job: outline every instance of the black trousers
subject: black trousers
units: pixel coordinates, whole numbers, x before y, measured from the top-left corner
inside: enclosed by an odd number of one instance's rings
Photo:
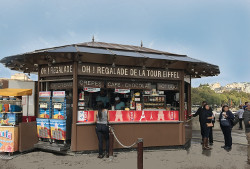
[[[205,131],[204,126],[200,121],[200,128],[202,139],[204,138],[204,129]]]
[[[242,129],[243,129],[242,124],[243,118],[240,118],[239,121],[239,128]]]
[[[96,127],[96,131],[99,143],[98,145],[99,147],[99,155],[103,155],[103,137],[105,138],[106,146],[106,152],[108,155],[109,151],[109,129],[108,125],[104,124],[99,124],[97,123]]]
[[[213,127],[210,128],[209,139],[209,143],[213,143]]]
[[[232,138],[231,134],[232,128],[231,127],[227,127],[221,126],[222,131],[224,136],[225,146],[230,147],[232,146]]]

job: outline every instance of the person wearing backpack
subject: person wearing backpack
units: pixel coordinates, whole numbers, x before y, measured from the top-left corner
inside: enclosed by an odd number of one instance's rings
[[[232,112],[230,111],[228,106],[226,105],[224,105],[222,109],[223,110],[220,114],[219,118],[220,126],[224,136],[224,139],[225,145],[220,148],[223,148],[228,151],[232,149],[232,138],[231,133],[233,125],[232,122],[234,120],[234,116]]]
[[[248,143],[247,153],[248,159],[248,164],[250,164],[250,103],[247,103],[247,107],[246,107],[244,112],[243,115],[244,122],[245,126],[245,130],[246,136]]]

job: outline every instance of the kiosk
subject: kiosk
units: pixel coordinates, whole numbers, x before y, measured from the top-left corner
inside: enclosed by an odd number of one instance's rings
[[[192,136],[191,111],[191,79],[206,76],[214,76],[220,73],[218,66],[211,64],[183,55],[160,51],[139,46],[125,45],[92,41],[84,43],[68,45],[34,51],[29,53],[22,54],[3,58],[0,62],[7,67],[28,73],[38,72],[38,91],[65,91],[65,97],[72,98],[71,127],[71,142],[69,142],[71,151],[78,151],[97,150],[98,143],[95,131],[94,113],[97,109],[98,102],[102,102],[105,107],[109,109],[110,120],[110,124],[114,129],[121,142],[128,145],[134,142],[138,138],[144,138],[144,147],[150,147],[183,146],[189,143]],[[54,117],[58,117],[60,106],[63,102],[58,100],[57,104],[54,103]],[[114,148],[122,148],[119,144],[114,143]]]

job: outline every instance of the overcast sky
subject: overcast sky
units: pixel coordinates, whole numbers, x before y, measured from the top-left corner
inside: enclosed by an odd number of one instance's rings
[[[152,0],[100,0],[76,0],[72,1],[60,0],[0,0],[0,58],[12,55],[49,47],[91,41],[93,34],[96,41],[100,41],[133,45],[140,45],[141,39],[145,47],[161,50],[174,53],[185,54],[190,57],[202,60],[210,63],[219,65],[221,71],[220,75],[216,77],[193,80],[193,86],[197,86],[201,83],[221,82],[223,85],[232,82],[250,82],[250,1],[246,0],[201,0],[164,0],[160,1]],[[15,72],[8,69],[0,64],[0,77],[8,77]],[[31,77],[36,80],[36,75]]]

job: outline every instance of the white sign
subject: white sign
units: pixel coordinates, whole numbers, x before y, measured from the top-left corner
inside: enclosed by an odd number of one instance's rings
[[[65,91],[53,91],[53,97],[65,97]]]
[[[88,120],[88,112],[86,111],[78,111],[78,118],[77,122],[87,122]]]
[[[130,89],[115,89],[115,93],[119,93],[123,94],[130,93]]]
[[[40,91],[39,93],[39,97],[51,97],[51,91]]]
[[[91,92],[99,92],[100,90],[100,88],[86,87],[85,86],[84,91]]]

